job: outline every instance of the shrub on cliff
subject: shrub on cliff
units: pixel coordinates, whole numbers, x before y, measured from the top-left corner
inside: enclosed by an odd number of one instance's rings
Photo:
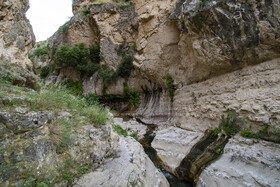
[[[90,75],[92,74],[99,69],[97,65],[100,61],[100,50],[99,46],[95,45],[93,45],[88,48],[86,48],[84,44],[80,43],[71,48],[71,47],[67,46],[63,46],[58,49],[55,54],[55,62],[63,67],[72,67],[79,71],[81,75]]]
[[[168,89],[169,95],[171,99],[172,101],[174,97],[174,91],[175,89],[173,83],[174,82],[172,76],[169,74],[167,74],[166,77],[166,82]]]
[[[131,56],[124,56],[122,60],[118,67],[117,72],[118,75],[123,78],[127,78],[129,77],[131,72],[133,68],[133,57]]]

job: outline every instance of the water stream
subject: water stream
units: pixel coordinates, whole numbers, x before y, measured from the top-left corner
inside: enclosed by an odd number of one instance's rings
[[[162,163],[158,156],[156,151],[151,145],[152,142],[155,136],[154,130],[155,131],[157,127],[157,125],[153,124],[149,124],[145,123],[139,119],[136,119],[138,123],[139,123],[143,124],[147,126],[147,129],[146,134],[145,134],[143,139],[139,140],[139,141],[142,145],[146,154],[147,154],[154,164],[164,175],[168,181],[171,187],[193,187],[192,182],[187,181],[178,179],[177,177],[167,171],[163,169]]]

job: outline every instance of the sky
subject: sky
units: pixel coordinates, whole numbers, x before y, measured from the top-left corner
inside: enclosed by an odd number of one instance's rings
[[[33,28],[33,31],[36,37],[36,42],[45,40],[54,34],[58,29],[58,28],[66,22],[73,16],[72,11],[72,0],[29,0],[30,6],[29,10],[27,11],[26,15],[30,22]]]

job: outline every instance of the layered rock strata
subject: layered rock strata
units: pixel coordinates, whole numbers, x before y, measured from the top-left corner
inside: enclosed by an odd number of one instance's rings
[[[232,139],[229,142],[225,147],[224,152],[220,159],[215,162],[205,169],[200,176],[197,186],[199,187],[216,186],[269,186],[274,187],[279,186],[280,167],[279,163],[279,154],[280,149],[279,144],[277,144],[260,140],[245,139],[239,136],[237,136]]]

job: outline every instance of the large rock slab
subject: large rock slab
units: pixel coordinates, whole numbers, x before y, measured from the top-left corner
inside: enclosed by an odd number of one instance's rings
[[[280,180],[280,145],[273,143],[261,140],[246,139],[238,136],[230,140],[228,144],[225,147],[224,152],[220,159],[215,162],[206,168],[202,173],[199,178],[197,186],[199,187],[230,186],[269,186],[274,187],[279,186]]]
[[[168,127],[168,128],[160,130],[156,132],[156,135],[151,145],[156,150],[159,157],[163,162],[165,169],[173,173],[174,173],[176,168],[179,166],[182,161],[191,150],[194,145],[203,137],[203,133],[189,131],[174,127]]]
[[[131,137],[120,137],[119,142],[119,150],[118,155],[119,157],[108,160],[105,162],[104,166],[95,171],[85,175],[78,181],[76,187],[89,187],[93,186],[98,187],[105,186],[109,187],[116,186],[154,186],[161,187],[170,186],[167,180],[161,172],[154,166],[152,162],[149,158],[145,153],[141,145]]]

